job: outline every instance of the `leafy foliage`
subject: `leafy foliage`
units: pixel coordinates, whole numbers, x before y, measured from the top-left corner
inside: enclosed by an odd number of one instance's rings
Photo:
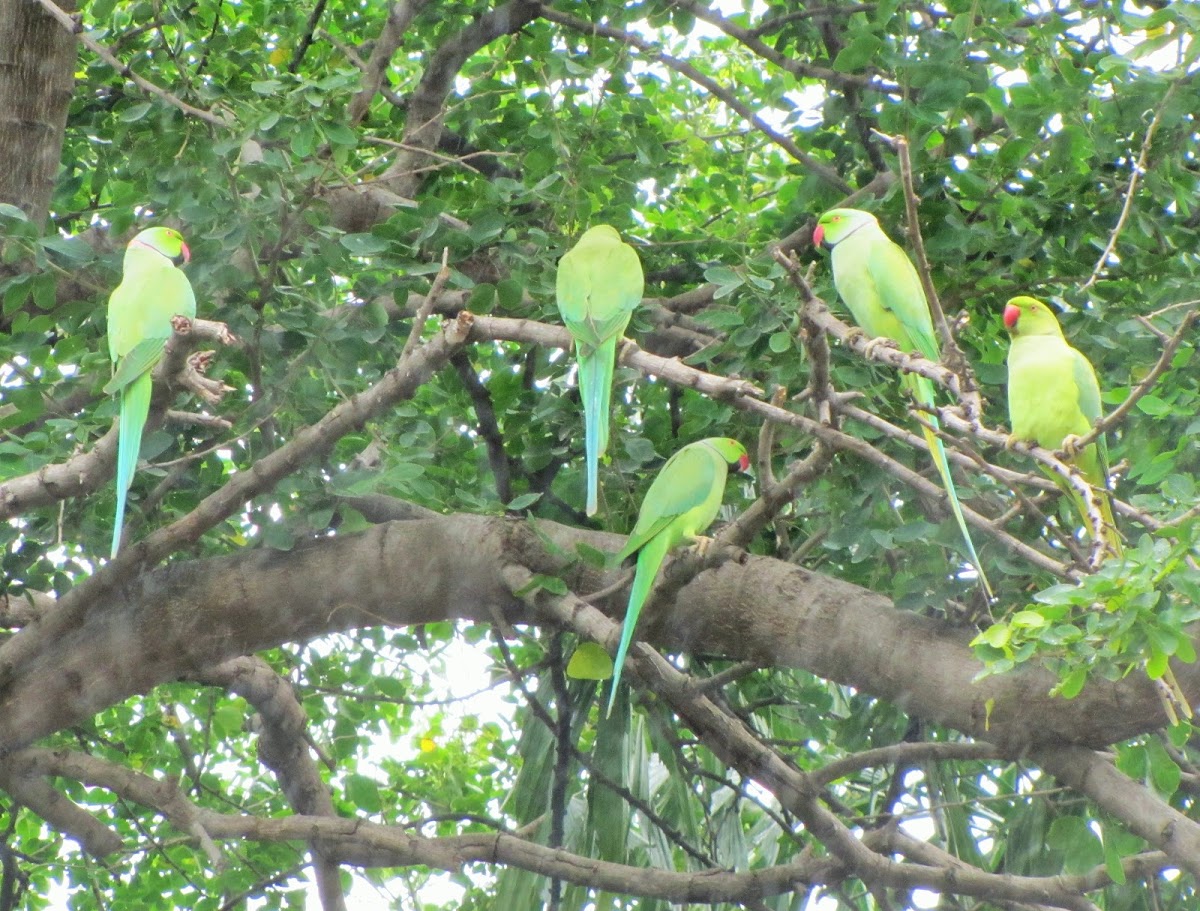
[[[1061,307],[1064,331],[1097,367],[1108,411],[1132,394],[1197,301],[1197,10],[1189,4],[1036,6],[993,0],[934,4],[638,3],[395,3],[413,15],[356,118],[355,99],[387,39],[385,5],[93,0],[81,13],[85,32],[170,97],[152,95],[81,47],[52,204],[44,229],[5,200],[0,216],[0,480],[27,479],[92,449],[113,423],[102,315],[127,235],[162,219],[185,232],[202,318],[223,321],[242,343],[219,350],[210,372],[233,389],[218,406],[175,400],[208,420],[168,419],[146,439],[133,494],[132,541],[169,527],[393,371],[445,258],[449,272],[421,340],[460,311],[555,324],[554,265],[588,225],[611,223],[640,251],[650,299],[627,331],[642,347],[715,375],[798,394],[814,377],[814,326],[786,268],[770,254],[782,241],[832,303],[827,261],[808,243],[814,216],[851,195],[904,244],[905,196],[895,155],[874,131],[906,139],[930,273],[983,395],[985,428],[1005,427],[1003,301],[1029,292]],[[783,665],[749,672],[713,655],[685,659],[695,676],[730,673],[719,698],[748,733],[820,784],[820,802],[877,854],[951,872],[939,880],[874,880],[765,779],[720,758],[720,746],[659,694],[623,692],[610,719],[597,710],[604,672],[566,673],[576,638],[554,629],[438,620],[411,629],[364,625],[316,640],[304,634],[259,656],[294,692],[335,813],[431,839],[501,831],[627,869],[620,889],[579,864],[576,879],[526,863],[413,862],[401,872],[364,862],[349,886],[349,906],[468,908],[665,908],[691,901],[643,872],[758,871],[829,860],[779,887],[710,900],[716,907],[865,909],[918,906],[1013,907],[1036,898],[958,881],[955,869],[1014,877],[1078,876],[1075,905],[1057,893],[1043,907],[1194,908],[1195,880],[1138,829],[1140,810],[1162,801],[1194,820],[1197,747],[1187,724],[1117,744],[1116,765],[1147,801],[1129,814],[1057,783],[1030,758],[975,746],[944,716],[917,717],[896,689],[877,693]],[[930,459],[896,428],[916,429],[893,370],[838,343],[827,354],[830,384],[890,427],[840,413],[840,429],[891,461],[832,455],[749,542],[749,550],[872,590],[949,627],[967,625],[990,675],[1049,667],[1057,695],[1082,698],[1088,683],[1163,676],[1170,656],[1191,663],[1200,592],[1195,562],[1200,379],[1190,339],[1109,437],[1128,556],[1089,573],[1070,507],[1037,485],[1029,457],[969,437],[959,443],[1008,472],[958,471],[960,496],[996,525],[979,550],[1001,600],[981,605],[951,520],[897,469],[933,476]],[[311,548],[369,526],[361,498],[383,496],[442,514],[503,515],[626,533],[653,473],[681,445],[711,435],[758,440],[764,419],[730,397],[709,396],[619,363],[600,515],[585,518],[581,412],[570,357],[529,337],[474,339],[409,397],[297,459],[284,478],[170,552],[174,563],[241,551]],[[196,808],[268,819],[306,810],[264,769],[262,707],[194,675],[101,710],[41,744],[134,776],[59,768],[53,786],[112,831],[130,852],[99,861],[13,797],[0,805],[22,907],[135,908],[303,907],[321,846],[261,836],[222,844],[223,867],[129,782],[173,781]],[[55,492],[1,524],[7,629],[29,624],[13,605],[86,584],[106,555],[113,487],[100,481],[82,495]],[[775,424],[769,463],[777,477],[814,450],[813,436]],[[766,488],[765,479],[729,483],[724,520],[740,517]],[[537,572],[518,598],[571,597],[566,579]],[[434,99],[436,139],[414,118]],[[222,125],[186,113],[173,99],[214,114]],[[604,558],[582,548],[573,565],[599,566]],[[1031,563],[1009,537],[1047,558]]]

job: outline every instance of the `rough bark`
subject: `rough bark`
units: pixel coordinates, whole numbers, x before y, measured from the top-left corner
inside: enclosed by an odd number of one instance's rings
[[[58,23],[30,0],[0,0],[0,119],[0,201],[22,208],[29,220],[40,227],[45,224],[62,152],[68,110],[72,95],[76,40]],[[70,13],[76,9],[75,0],[60,0],[59,6]]]
[[[512,595],[503,575],[513,565],[564,578],[574,592],[598,591],[609,579],[547,553],[537,534],[548,535],[568,554],[580,542],[615,551],[622,538],[539,521],[536,534],[524,521],[456,515],[381,525],[364,533],[318,542],[290,552],[261,551],[171,564],[135,579],[89,607],[75,626],[39,645],[0,691],[0,753],[18,749],[167,680],[199,675],[216,663],[286,642],[301,642],[329,632],[379,625],[412,625],[448,619],[534,623],[542,621]],[[981,668],[967,646],[971,633],[894,608],[887,599],[861,588],[772,558],[745,556],[700,573],[674,594],[649,605],[639,635],[660,646],[800,668],[892,701],[914,715],[989,740],[1013,755],[1039,745],[1073,743],[1097,746],[1125,739],[1162,725],[1162,710],[1148,680],[1131,677],[1118,684],[1096,683],[1070,702],[1046,695],[1056,679],[1041,668],[973,681]],[[1180,664],[1175,671],[1189,693],[1200,687],[1200,667]],[[600,605],[613,617],[623,604],[619,592]],[[22,630],[13,641],[33,635],[50,617]],[[615,622],[607,638],[615,643]]]

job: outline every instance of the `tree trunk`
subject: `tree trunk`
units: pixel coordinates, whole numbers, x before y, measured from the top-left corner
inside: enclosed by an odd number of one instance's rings
[[[20,207],[32,222],[43,228],[49,212],[50,201],[62,153],[68,109],[72,94],[77,40],[32,0],[0,0],[0,119],[0,201]],[[76,0],[58,0],[58,6],[71,13],[76,9]]]

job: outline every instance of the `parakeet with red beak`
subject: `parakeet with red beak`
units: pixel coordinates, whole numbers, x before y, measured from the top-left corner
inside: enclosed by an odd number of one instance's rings
[[[728,469],[732,463],[742,472],[749,468],[749,457],[744,447],[734,439],[713,437],[704,439],[681,448],[664,465],[646,493],[634,528],[625,546],[616,558],[619,563],[636,553],[637,561],[619,646],[614,662],[615,670],[607,711],[611,712],[624,662],[641,610],[667,553],[681,544],[695,540],[716,518],[723,498]]]
[[[1008,359],[1008,408],[1013,437],[1053,451],[1071,447],[1071,438],[1086,435],[1102,415],[1100,391],[1094,368],[1085,356],[1066,341],[1057,318],[1047,304],[1030,296],[1013,297],[1004,308],[1003,322],[1011,337]],[[1108,455],[1103,437],[1072,455],[1069,460],[1095,490],[1103,523],[1103,538],[1108,549],[1117,557],[1123,553],[1108,494]],[[1084,529],[1093,530],[1084,498],[1066,479],[1051,471],[1045,471],[1071,497],[1080,514]]]
[[[833,209],[820,216],[813,237],[814,244],[830,246],[834,285],[860,328],[871,337],[893,339],[905,353],[916,353],[933,362],[940,361],[940,351],[927,299],[916,269],[904,251],[887,237],[872,214],[857,209]],[[921,426],[970,560],[989,599],[994,595],[977,553],[962,510],[941,439],[929,427]],[[928,409],[925,419],[936,429],[934,385],[927,377],[904,372],[901,382],[921,407]]]

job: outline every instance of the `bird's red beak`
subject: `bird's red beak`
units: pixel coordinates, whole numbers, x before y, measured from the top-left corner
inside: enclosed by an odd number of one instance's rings
[[[813,245],[819,247],[823,245],[825,230],[823,225],[818,224],[813,232]]]
[[[748,472],[750,465],[750,459],[748,454],[744,454],[739,458],[738,467],[738,472]]]
[[[1003,320],[1007,329],[1012,330],[1016,325],[1021,313],[1020,307],[1010,304],[1005,307],[1003,314]]]
[[[181,243],[181,253],[184,264],[190,263],[190,251],[186,243]]]

